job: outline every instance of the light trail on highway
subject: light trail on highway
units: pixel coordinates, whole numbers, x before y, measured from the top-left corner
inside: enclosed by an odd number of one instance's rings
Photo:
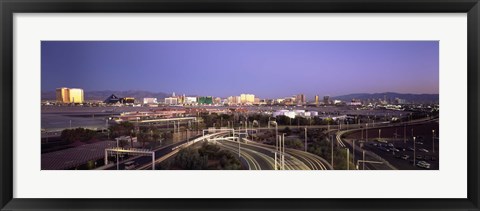
[[[271,170],[275,169],[275,158],[274,160],[275,147],[270,145],[260,144],[244,138],[245,142],[240,143],[240,153],[249,165],[250,170],[258,168],[257,170]],[[308,152],[292,149],[286,149],[285,162],[285,170],[323,170],[332,169],[326,160]],[[224,139],[217,139],[219,146],[232,151],[238,154],[238,142],[226,138]]]

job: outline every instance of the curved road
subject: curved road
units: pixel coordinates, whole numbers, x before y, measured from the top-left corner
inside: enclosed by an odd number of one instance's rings
[[[240,152],[241,156],[247,163],[250,170],[275,170],[275,162],[274,158],[275,148],[274,146],[256,143],[244,138],[245,142],[240,142]],[[325,159],[310,153],[294,149],[285,148],[285,170],[325,170],[332,169],[329,163]],[[239,143],[230,139],[225,138],[216,139],[217,143],[223,148],[234,152],[238,155]],[[279,166],[280,161],[277,161]]]

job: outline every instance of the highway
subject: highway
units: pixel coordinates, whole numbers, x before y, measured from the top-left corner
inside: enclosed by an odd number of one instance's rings
[[[155,163],[157,164],[161,162],[175,154],[183,147],[187,147],[199,141],[220,135],[226,132],[217,133],[204,136],[206,137],[200,136],[193,137],[188,140],[186,140],[171,144],[154,150],[155,152]],[[119,162],[119,169],[124,169],[124,163],[130,161],[134,161],[137,165],[136,169],[141,170],[148,170],[152,168],[152,158],[149,156],[136,156]],[[102,169],[107,170],[116,170],[117,166],[115,162],[111,163],[111,164],[97,168],[98,170]]]
[[[294,149],[286,148],[285,150],[286,154],[288,157],[292,157],[295,161],[295,163],[303,163],[300,165],[303,165],[307,167],[304,169],[314,170],[323,170],[332,169],[329,163],[324,159],[316,155],[303,151]],[[275,147],[270,145],[262,144],[250,141],[248,143],[253,146],[255,146],[270,150],[271,152],[275,151]]]
[[[188,147],[197,142],[202,141],[208,141],[216,143],[222,148],[231,151],[238,156],[239,142],[233,140],[229,131],[223,131],[203,136],[197,136],[190,139],[178,142],[155,150],[155,165],[169,158],[177,153],[182,148]],[[242,137],[240,144],[240,157],[248,166],[249,170],[275,170],[275,161],[274,156],[275,150],[275,146],[257,143]],[[334,168],[325,159],[313,154],[299,150],[287,148],[285,150],[285,170],[329,170]],[[330,126],[329,133],[335,133],[337,144],[343,148],[347,147],[352,150],[352,143],[342,140],[342,136],[348,133],[354,132],[363,129],[364,124],[351,124],[348,130],[339,131],[333,128],[339,128],[340,126]],[[152,158],[149,156],[136,156],[119,163],[119,169],[124,169],[124,163],[128,161],[134,161],[137,165],[136,169],[142,170],[152,169]],[[405,123],[399,123],[391,124],[387,122],[380,122],[373,126],[368,128],[369,130],[403,125]],[[366,156],[371,159],[384,162],[389,169],[395,169],[390,165],[380,157],[366,150]],[[422,124],[431,121],[435,121],[435,119],[424,119],[407,122],[408,125]],[[116,162],[111,164],[97,169],[113,170],[117,169]],[[361,158],[361,150],[359,146],[355,152],[357,160]],[[309,128],[328,128],[327,124],[320,126],[306,126]],[[257,129],[267,129],[271,130],[275,128],[272,127],[268,128],[254,128]],[[366,164],[367,168],[376,168],[372,165]],[[280,158],[277,162],[278,169],[280,169]]]
[[[245,160],[251,170],[275,170],[275,161],[274,156],[275,150],[274,146],[257,143],[244,138],[240,145],[240,150],[241,158]],[[325,159],[310,153],[294,149],[285,148],[285,170],[325,170],[332,169],[329,163]],[[233,141],[224,137],[224,139],[220,138],[215,140],[218,145],[223,148],[232,151],[238,155],[239,145],[238,141]],[[277,162],[278,168],[280,165],[279,159]]]
[[[166,149],[166,153],[162,155],[159,157],[156,156],[155,165],[166,160],[167,159],[172,156],[179,152],[182,148],[185,148],[190,146],[200,141],[208,140],[208,139],[217,137],[217,136],[229,133],[229,131],[224,131],[226,132],[221,132],[210,134],[203,136],[198,136],[195,138],[188,141],[182,141],[182,143],[181,144],[177,144],[174,146],[169,147]],[[151,169],[152,166],[151,159],[146,163],[137,168],[137,170],[144,170]]]

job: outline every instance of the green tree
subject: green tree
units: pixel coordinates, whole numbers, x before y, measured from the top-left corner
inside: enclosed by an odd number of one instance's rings
[[[66,129],[62,131],[61,135],[61,139],[67,142],[68,143],[72,143],[77,141],[86,142],[91,140],[95,137],[96,133],[94,130],[91,130],[83,128],[77,128],[73,129]]]
[[[292,130],[288,127],[285,127],[281,132],[285,133],[286,136],[290,136],[292,134]]]
[[[120,122],[122,123],[111,125],[109,128],[110,133],[111,137],[116,138],[122,136],[126,136],[131,135],[131,130],[132,132],[135,128],[134,124],[133,124],[129,122]]]
[[[137,141],[138,141],[142,143],[142,148],[146,147],[145,146],[145,143],[150,141],[151,136],[148,134],[144,132],[141,132],[137,134]]]
[[[200,155],[197,150],[190,148],[185,148],[181,150],[180,150],[176,156],[175,157],[174,161],[175,165],[183,169],[188,170],[196,170],[207,169],[207,160],[209,160],[205,157],[200,156]]]
[[[301,140],[297,138],[286,138],[285,142],[285,146],[288,148],[299,149],[304,149],[304,141]]]

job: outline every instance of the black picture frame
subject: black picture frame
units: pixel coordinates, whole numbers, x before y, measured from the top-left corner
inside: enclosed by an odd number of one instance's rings
[[[479,159],[478,154],[480,150],[478,142],[479,130],[478,120],[479,116],[479,73],[479,22],[480,6],[478,0],[316,0],[168,0],[41,0],[0,0],[1,14],[1,54],[0,61],[1,65],[0,106],[0,132],[1,136],[0,147],[0,204],[1,210],[65,210],[69,209],[86,210],[118,210],[122,209],[143,210],[307,210],[370,210],[374,209],[389,210],[479,210]],[[13,78],[13,13],[116,13],[118,12],[153,13],[193,12],[232,13],[262,12],[271,13],[285,12],[290,13],[425,13],[467,13],[468,39],[468,123],[468,164],[468,197],[464,199],[327,199],[23,199],[13,198],[13,125]]]

